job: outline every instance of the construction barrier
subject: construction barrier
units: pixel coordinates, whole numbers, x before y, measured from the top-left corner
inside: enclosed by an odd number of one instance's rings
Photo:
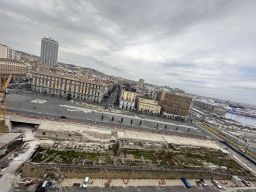
[[[219,182],[223,185],[227,185],[229,183],[225,180],[219,180]]]
[[[166,183],[164,179],[161,179],[161,181],[159,181],[159,185],[166,185]]]
[[[125,185],[126,184],[126,186],[129,182],[129,180],[128,178],[126,183],[124,179],[123,177],[122,179]]]

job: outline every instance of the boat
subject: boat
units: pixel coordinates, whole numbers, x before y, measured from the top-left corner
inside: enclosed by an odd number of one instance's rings
[[[243,116],[256,118],[256,111],[252,111],[249,109],[235,108],[237,109],[232,108],[230,110],[229,108],[226,112],[238,115],[242,115]]]

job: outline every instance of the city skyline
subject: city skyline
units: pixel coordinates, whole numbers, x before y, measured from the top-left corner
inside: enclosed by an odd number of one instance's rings
[[[1,25],[3,29],[1,35],[1,43],[7,45],[16,50],[27,52],[36,55],[40,55],[40,38],[48,36],[58,40],[60,45],[58,61],[95,69],[108,75],[112,75],[134,80],[144,79],[148,84],[167,85],[173,88],[177,87],[189,93],[239,102],[252,104],[256,104],[256,96],[255,45],[255,26],[252,18],[256,16],[255,9],[256,5],[255,1],[227,1],[214,0],[210,1],[199,1],[195,3],[166,1],[134,1],[113,3],[115,1],[75,1],[71,3],[67,1],[54,1],[50,2],[38,1],[25,1],[0,2],[1,8]]]

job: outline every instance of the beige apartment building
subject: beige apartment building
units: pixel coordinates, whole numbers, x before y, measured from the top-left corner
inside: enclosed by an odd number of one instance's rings
[[[152,100],[153,99],[148,99],[141,97],[137,97],[137,101],[136,106],[137,104],[137,110],[140,111],[151,113],[156,113],[160,114],[161,108],[162,107],[158,105],[158,101]]]
[[[26,63],[22,63],[17,61],[6,59],[0,58],[0,76],[5,78],[9,76],[11,74],[13,77],[13,79],[22,78],[30,77],[29,76],[30,72],[31,74],[32,66],[30,64]]]
[[[0,58],[7,58],[7,52],[8,50],[7,46],[3,45],[0,44]]]
[[[41,71],[37,71],[39,72],[32,72],[31,79],[32,77],[32,83],[31,87],[33,91],[46,93],[47,94],[53,94],[57,96],[61,96],[66,97],[70,93],[72,98],[81,99],[88,101],[95,102],[101,102],[102,99],[104,95],[105,85],[104,83],[80,78],[74,78],[59,74],[58,74],[51,72]]]
[[[132,88],[130,91],[123,89],[122,89],[120,94],[119,103],[119,108],[124,109],[130,110],[134,110],[135,106],[136,93]]]

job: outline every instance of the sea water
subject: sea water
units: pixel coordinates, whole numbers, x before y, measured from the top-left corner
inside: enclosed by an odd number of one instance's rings
[[[226,112],[225,117],[225,118],[230,119],[232,119],[242,124],[247,125],[255,126],[256,128],[256,118],[244,116],[242,115],[234,114]]]

